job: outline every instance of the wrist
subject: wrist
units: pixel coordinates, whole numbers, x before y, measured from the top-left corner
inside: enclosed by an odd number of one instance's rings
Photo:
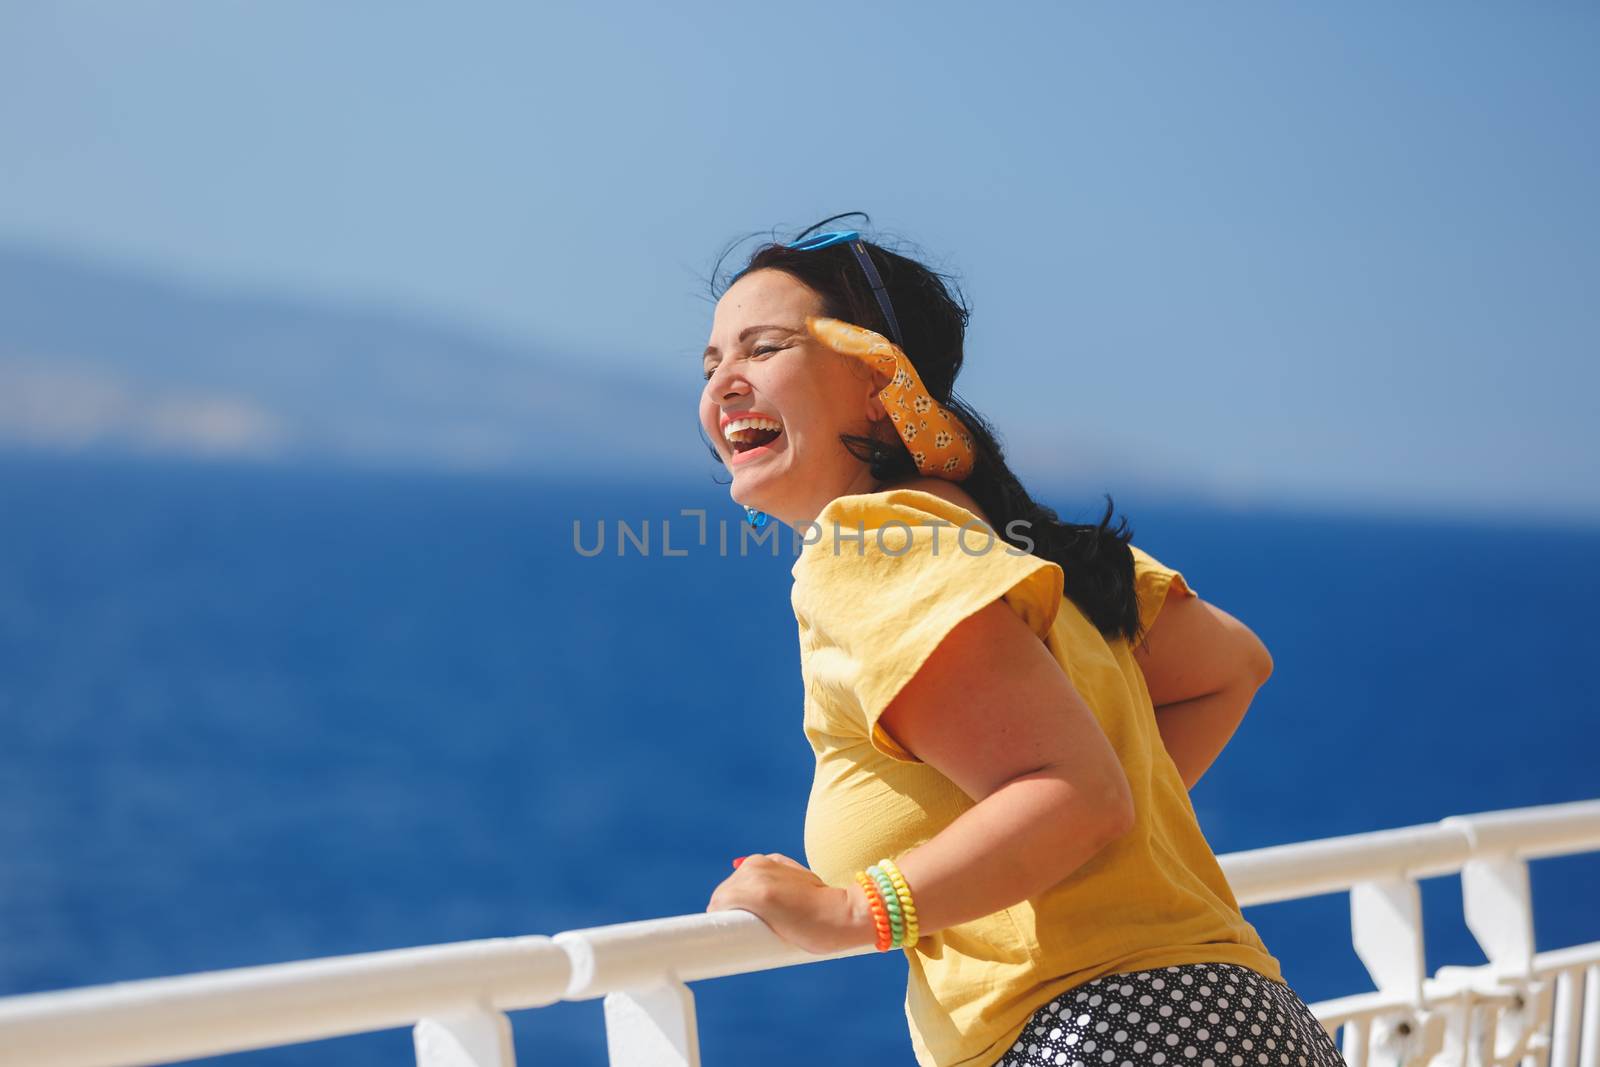
[[[843,888],[846,897],[844,921],[849,937],[849,947],[854,947],[864,944],[876,944],[878,933],[866,892],[860,884],[853,883]]]

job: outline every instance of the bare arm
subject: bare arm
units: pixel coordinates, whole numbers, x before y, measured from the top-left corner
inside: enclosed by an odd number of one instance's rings
[[[1196,596],[1169,596],[1145,640],[1132,651],[1144,674],[1163,742],[1189,789],[1196,784],[1229,742],[1256,693],[1273,671],[1272,658],[1259,638],[1237,618]]]
[[[950,779],[977,802],[932,839],[895,859],[914,892],[921,932],[929,933],[1002,910],[1061,881],[1131,826],[1134,816],[1129,785],[1118,758],[1091,711],[1046,647],[1008,605],[998,599],[954,628],[880,717],[879,723],[899,744]],[[871,920],[863,890],[852,884],[849,897],[867,940],[871,940]]]

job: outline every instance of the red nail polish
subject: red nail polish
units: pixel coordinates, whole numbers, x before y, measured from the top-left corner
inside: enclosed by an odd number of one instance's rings
[[[743,856],[732,859],[732,865],[736,870],[747,857]]]

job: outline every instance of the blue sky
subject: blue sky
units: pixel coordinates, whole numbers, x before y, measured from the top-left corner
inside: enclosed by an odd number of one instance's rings
[[[998,424],[1029,477],[1118,458],[1222,500],[1599,521],[1600,189],[1600,10],[1581,4],[1004,5],[808,3],[804,5],[121,3],[9,3],[0,9],[0,239],[21,239],[220,284],[427,311],[608,372],[680,384],[692,408],[710,314],[703,281],[724,244],[751,231],[791,232],[841,210],[868,210],[877,232],[957,274],[974,308],[962,393]]]

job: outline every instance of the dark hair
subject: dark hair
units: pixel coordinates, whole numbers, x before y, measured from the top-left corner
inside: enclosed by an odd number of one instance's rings
[[[1025,519],[1033,554],[1061,565],[1065,578],[1063,591],[1108,640],[1121,635],[1133,643],[1141,639],[1130,530],[1125,517],[1112,529],[1113,503],[1107,494],[1105,512],[1095,526],[1063,522],[1054,511],[1034,500],[1007,465],[999,439],[988,422],[955,394],[952,387],[964,361],[964,332],[970,313],[953,278],[934,271],[915,260],[862,239],[888,291],[902,333],[903,347],[931,395],[965,424],[973,436],[974,469],[960,484],[978,504],[999,536],[1018,548],[1024,545],[1006,534],[1007,524]],[[755,249],[742,269],[718,283],[714,269],[711,284],[713,300],[740,278],[759,269],[784,271],[820,295],[824,314],[893,337],[861,266],[845,244],[812,251],[792,250],[776,239]],[[869,465],[872,476],[880,483],[902,481],[920,474],[904,442],[895,434],[892,443],[868,436],[842,434],[839,439],[852,454]],[[796,235],[794,241],[843,217],[866,214],[853,212],[827,218]],[[718,270],[731,249],[731,245],[717,261]]]

